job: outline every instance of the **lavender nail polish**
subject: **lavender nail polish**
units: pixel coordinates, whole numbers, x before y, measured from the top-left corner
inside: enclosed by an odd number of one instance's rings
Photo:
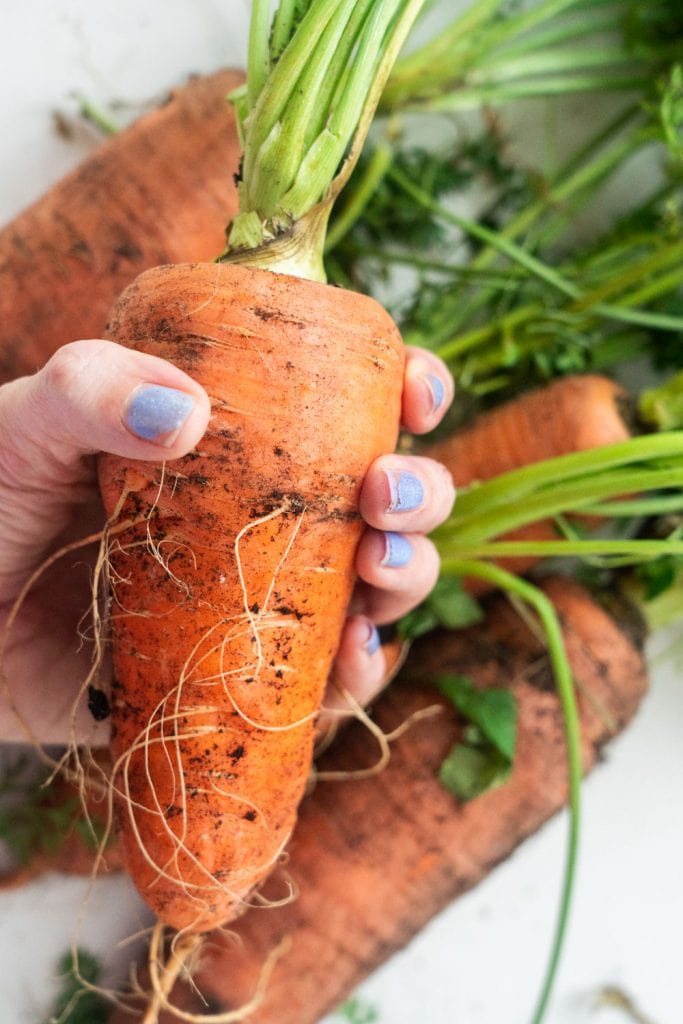
[[[413,553],[413,548],[411,543],[404,535],[388,531],[384,533],[385,545],[385,554],[381,565],[393,568],[398,568],[403,567],[411,561]]]
[[[376,653],[380,646],[381,641],[379,633],[374,624],[368,622],[369,637],[365,644],[365,649],[370,656]]]
[[[194,400],[190,395],[176,389],[155,385],[142,385],[133,392],[124,414],[125,424],[131,432],[142,439],[168,445],[172,442],[187,419],[195,404]]]
[[[420,507],[424,501],[424,488],[419,478],[413,473],[404,471],[396,473],[388,471],[387,478],[389,483],[390,495],[389,512],[403,512],[412,511]]]
[[[432,411],[435,412],[440,408],[444,401],[445,397],[445,388],[440,378],[432,374],[426,374],[424,378],[427,385],[431,393],[432,399]]]

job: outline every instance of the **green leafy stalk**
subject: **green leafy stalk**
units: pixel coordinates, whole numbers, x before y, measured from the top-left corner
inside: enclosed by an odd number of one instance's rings
[[[424,0],[309,0],[303,10],[289,0],[279,6],[271,25],[267,0],[257,0],[252,13],[246,86],[234,97],[244,152],[239,193],[240,210],[231,227],[228,250],[220,259],[244,262],[324,281],[322,258],[327,221],[332,206],[355,166],[386,80]]]
[[[575,92],[621,90],[648,85],[662,61],[667,48],[661,39],[657,45],[637,50],[622,42],[624,15],[635,4],[629,1],[619,4],[596,0],[588,7],[579,0],[542,0],[519,11],[503,0],[478,0],[438,35],[397,63],[381,102],[384,112],[417,108],[437,111],[473,108],[485,103],[506,103],[519,98],[544,97]]]
[[[580,724],[571,670],[567,659],[560,624],[552,602],[536,587],[499,567],[472,559],[462,560],[445,556],[442,563],[442,573],[460,576],[476,576],[517,597],[532,607],[537,614],[545,635],[563,714],[567,752],[570,820],[560,904],[549,962],[533,1017],[533,1024],[540,1024],[547,1008],[557,971],[566,932],[578,856],[580,820],[580,789],[582,773],[581,757]]]

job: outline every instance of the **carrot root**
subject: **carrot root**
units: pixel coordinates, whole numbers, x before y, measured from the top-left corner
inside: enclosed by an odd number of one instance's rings
[[[396,446],[404,353],[396,327],[381,307],[365,297],[283,275],[233,265],[205,264],[157,268],[138,279],[120,300],[109,325],[112,338],[179,363],[207,389],[213,405],[210,425],[195,453],[161,467],[102,456],[99,480],[107,512],[141,524],[120,534],[111,551],[114,682],[112,696],[114,779],[126,865],[142,894],[161,919],[183,933],[221,925],[251,906],[260,881],[280,858],[292,830],[310,768],[316,718],[353,585],[355,547],[363,529],[357,499],[368,464]]]

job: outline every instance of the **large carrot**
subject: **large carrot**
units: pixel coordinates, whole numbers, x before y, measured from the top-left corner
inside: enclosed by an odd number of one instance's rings
[[[205,386],[212,400],[213,420],[199,448],[184,459],[158,468],[104,456],[99,465],[104,505],[117,532],[109,550],[113,597],[112,632],[115,681],[112,694],[113,778],[124,859],[132,878],[161,921],[191,936],[232,919],[258,898],[253,892],[276,862],[292,830],[310,768],[314,724],[353,584],[354,551],[361,527],[357,501],[364,472],[378,454],[394,449],[398,429],[403,369],[402,342],[390,317],[372,300],[322,284],[322,248],[329,207],[351,171],[384,81],[423,0],[312,0],[306,5],[281,4],[270,26],[269,3],[254,4],[246,87],[237,103],[244,144],[239,214],[232,225],[227,262],[160,267],[144,274],[124,293],[111,318],[109,337],[172,360]]]
[[[566,802],[567,785],[562,716],[546,654],[536,632],[525,626],[505,598],[492,596],[484,622],[461,632],[434,634],[413,647],[402,681],[392,686],[377,704],[374,719],[389,734],[413,714],[442,703],[428,683],[434,674],[463,673],[481,687],[512,687],[519,705],[517,748],[511,779],[467,804],[458,803],[437,780],[438,767],[463,727],[451,708],[417,722],[393,743],[390,764],[374,778],[320,784],[303,804],[287,863],[271,884],[274,898],[289,881],[299,891],[296,902],[267,912],[253,910],[230,929],[240,938],[213,935],[190,985],[178,984],[171,1000],[188,1012],[224,1011],[240,1004],[254,991],[264,959],[286,936],[291,944],[275,968],[261,1004],[249,1018],[250,1024],[314,1024],[394,952],[403,947],[445,904],[475,885]],[[584,770],[588,771],[599,759],[605,743],[630,721],[646,688],[646,668],[638,638],[577,583],[557,577],[543,584],[560,617],[568,656],[578,685]],[[352,723],[339,743],[318,762],[319,771],[353,770],[374,763],[376,740],[361,723]],[[180,1019],[170,1012],[161,1017],[164,1024]]]
[[[114,298],[142,271],[163,262],[210,259],[224,244],[224,226],[237,210],[237,193],[232,179],[238,168],[240,149],[227,94],[244,80],[242,72],[228,70],[192,80],[174,93],[167,103],[103,143],[82,163],[0,231],[0,383],[39,368],[59,346],[76,338],[100,337]]]
[[[179,929],[207,930],[244,909],[249,892],[277,858],[292,829],[310,764],[314,722],[353,584],[353,555],[362,524],[356,507],[360,485],[369,461],[395,444],[400,403],[402,354],[399,335],[386,314],[371,299],[282,275],[220,264],[160,268],[147,273],[125,296],[111,325],[113,338],[158,340],[143,349],[182,364],[210,393],[215,414],[198,450],[167,466],[130,465],[106,457],[101,474],[105,506],[121,520],[143,520],[117,540],[112,556],[116,610],[114,617],[113,755],[118,767],[116,787],[124,794],[123,845],[128,868],[159,916]],[[339,348],[344,348],[344,374],[339,373]]]
[[[563,377],[524,393],[478,416],[468,426],[429,446],[426,454],[446,465],[457,487],[467,487],[517,468],[562,455],[626,441],[631,435],[634,416],[633,403],[624,387],[612,379],[596,374]],[[505,539],[512,541],[543,541],[557,538],[557,529],[553,521],[547,519],[531,523],[505,534]],[[501,559],[500,564],[510,571],[523,574],[541,560],[535,556],[518,556]],[[479,592],[489,588],[483,581],[470,580],[467,585]]]

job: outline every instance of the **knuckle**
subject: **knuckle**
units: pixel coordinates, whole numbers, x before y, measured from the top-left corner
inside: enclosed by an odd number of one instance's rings
[[[41,372],[43,385],[50,397],[70,401],[83,389],[93,367],[100,362],[104,354],[103,349],[106,343],[94,341],[78,341],[66,344],[54,353]]]

